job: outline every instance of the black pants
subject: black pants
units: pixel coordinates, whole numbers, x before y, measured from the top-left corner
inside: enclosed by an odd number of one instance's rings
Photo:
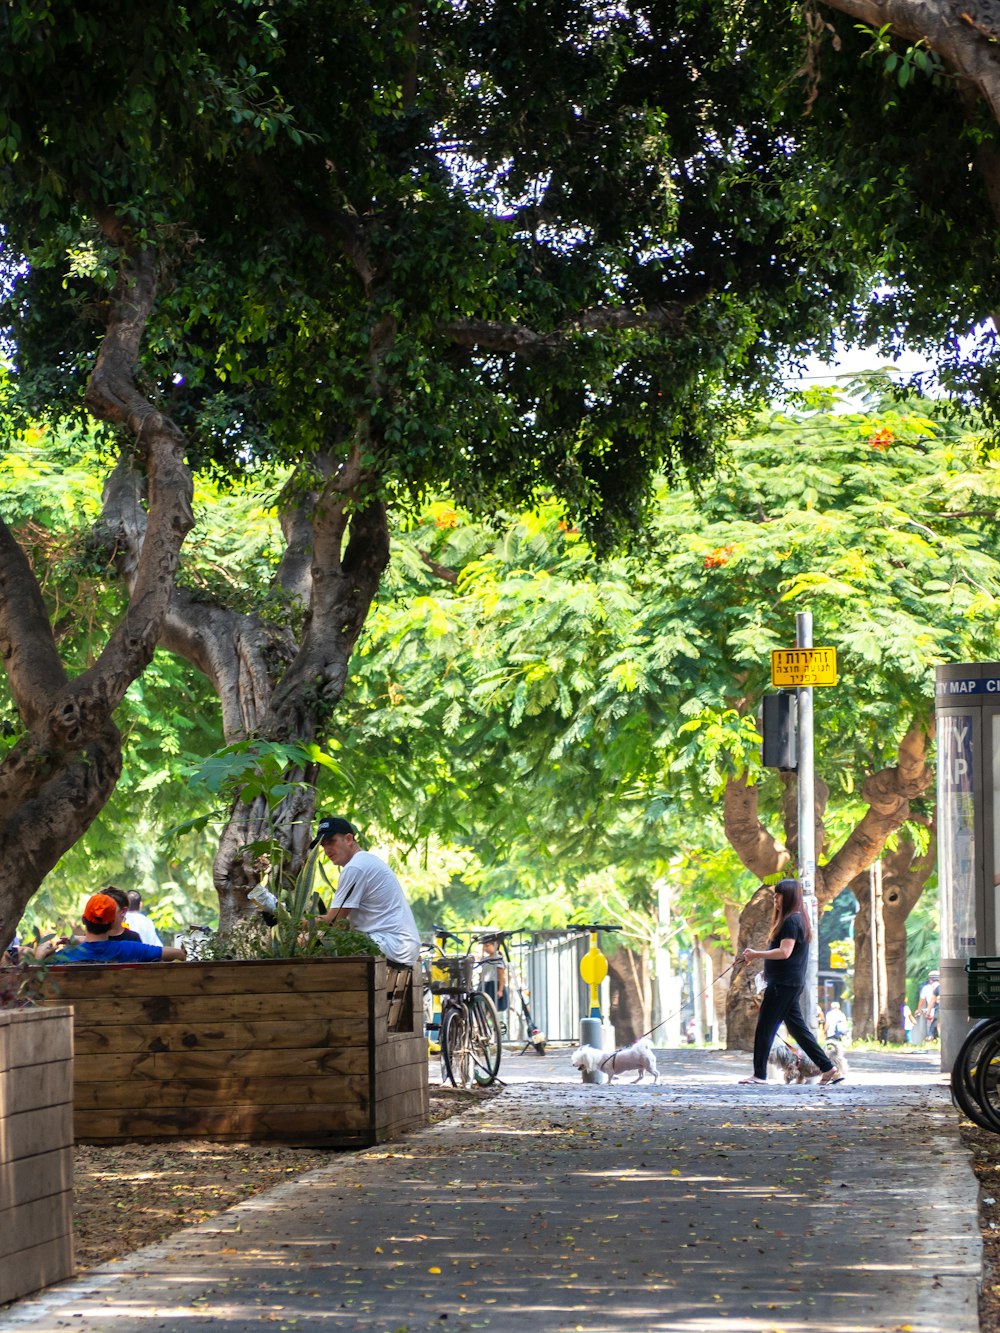
[[[769,983],[764,992],[756,1026],[754,1048],[754,1077],[766,1080],[768,1056],[779,1026],[784,1022],[789,1033],[808,1057],[824,1072],[834,1067],[833,1063],[817,1042],[802,1014],[799,1002],[800,986]]]

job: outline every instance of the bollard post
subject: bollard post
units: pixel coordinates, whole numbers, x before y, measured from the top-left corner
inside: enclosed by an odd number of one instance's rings
[[[604,1050],[604,1027],[603,1020],[599,1017],[586,1017],[580,1020],[580,1030],[581,1044],[592,1046],[600,1050]],[[583,1083],[600,1084],[607,1082],[607,1075],[601,1071],[592,1071],[582,1070],[582,1079]]]

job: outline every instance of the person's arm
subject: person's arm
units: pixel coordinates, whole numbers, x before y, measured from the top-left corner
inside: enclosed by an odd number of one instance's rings
[[[187,957],[186,951],[184,947],[165,946],[162,948],[161,961],[186,961]]]
[[[350,908],[346,902],[351,896],[354,885],[354,876],[349,875],[350,866],[342,869],[336,897],[343,893],[343,899],[339,906],[335,904],[323,915],[319,919],[328,924],[342,923],[345,927],[350,925]]]
[[[747,962],[757,959],[765,960],[788,959],[793,951],[795,944],[795,938],[787,937],[780,941],[777,947],[771,949],[759,950],[748,948],[744,949],[744,958]]]
[[[501,964],[496,968],[497,982],[497,997],[498,999],[505,994],[506,982],[506,968]]]
[[[44,960],[57,950],[74,946],[80,941],[73,935],[59,937],[52,937],[41,940],[33,949],[33,956],[38,961]]]
[[[349,908],[343,906],[339,907],[333,906],[318,919],[328,924],[332,924],[342,921],[346,924],[349,924]]]

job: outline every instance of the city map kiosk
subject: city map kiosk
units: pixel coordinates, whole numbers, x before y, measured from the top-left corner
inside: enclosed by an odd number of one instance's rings
[[[941,1069],[950,1069],[969,1026],[967,958],[1000,956],[1000,662],[939,666],[936,675],[938,868],[940,908],[941,989]]]

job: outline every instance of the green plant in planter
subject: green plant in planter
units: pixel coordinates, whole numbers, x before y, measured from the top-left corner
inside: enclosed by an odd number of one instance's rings
[[[382,951],[372,938],[360,931],[328,924],[321,920],[316,909],[318,898],[315,886],[319,874],[326,878],[319,857],[322,849],[316,847],[310,855],[287,898],[278,897],[273,913],[275,924],[270,928],[262,915],[242,918],[229,933],[212,935],[197,945],[197,960],[216,961],[303,957],[381,956]]]

